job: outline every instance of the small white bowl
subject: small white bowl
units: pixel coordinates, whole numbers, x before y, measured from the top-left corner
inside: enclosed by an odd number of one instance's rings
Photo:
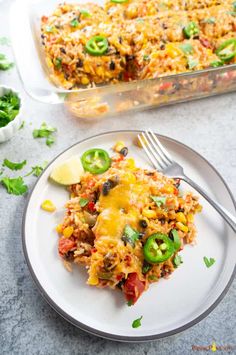
[[[17,91],[13,88],[2,85],[0,85],[0,97],[9,92],[10,91],[11,91],[16,94],[20,99],[20,107],[19,112],[15,118],[5,126],[1,128],[0,129],[0,143],[4,142],[12,138],[19,129],[20,126],[22,122],[22,99],[18,91]]]

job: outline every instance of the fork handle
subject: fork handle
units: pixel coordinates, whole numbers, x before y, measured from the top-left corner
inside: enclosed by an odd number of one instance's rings
[[[188,177],[184,175],[185,176],[181,176],[180,179],[183,180],[193,187],[196,190],[213,206],[228,224],[230,225],[234,232],[236,232],[236,217],[234,216],[222,206],[217,202],[210,197],[207,192],[204,191],[201,187]]]

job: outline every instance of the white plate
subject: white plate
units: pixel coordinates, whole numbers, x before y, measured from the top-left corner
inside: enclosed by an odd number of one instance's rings
[[[53,167],[75,154],[81,155],[85,150],[95,147],[101,147],[111,152],[111,148],[117,140],[125,141],[129,149],[129,156],[134,157],[140,167],[149,167],[149,163],[143,150],[132,144],[138,132],[124,131],[117,131],[95,136],[78,143],[61,154],[51,163],[38,180],[29,198],[24,217],[23,226],[23,244],[25,256],[32,275],[41,293],[53,308],[61,315],[75,325],[91,333],[110,339],[122,341],[145,341],[163,337],[177,333],[193,325],[208,315],[225,295],[233,279],[235,272],[235,258],[236,238],[233,232],[224,222],[214,209],[202,198],[203,212],[196,217],[196,223],[198,231],[196,246],[186,246],[181,253],[184,263],[166,280],[161,280],[152,286],[145,292],[134,306],[128,307],[121,292],[107,289],[99,289],[86,285],[86,272],[84,268],[74,267],[73,274],[66,271],[57,253],[57,245],[58,237],[54,227],[62,220],[64,213],[64,205],[68,198],[68,192],[60,186],[52,184],[48,179]],[[173,155],[185,168],[186,173],[231,212],[235,213],[234,201],[230,191],[221,177],[213,167],[200,155],[183,144],[163,136],[159,136],[161,141]],[[57,205],[57,211],[53,214],[42,211],[40,204],[46,199],[50,199]],[[204,256],[215,258],[216,262],[211,268],[207,269],[203,261]],[[133,320],[143,315],[141,328],[133,329],[131,325]],[[183,188],[191,190],[187,185]]]

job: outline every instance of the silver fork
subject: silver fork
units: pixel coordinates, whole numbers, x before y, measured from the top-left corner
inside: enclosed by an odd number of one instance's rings
[[[234,216],[222,206],[211,198],[206,191],[204,191],[201,187],[188,177],[185,175],[183,167],[177,163],[163,146],[153,132],[149,130],[138,135],[139,140],[148,157],[152,163],[155,168],[159,171],[161,171],[170,178],[174,178],[182,180],[186,182],[190,185],[202,195],[218,212],[223,218],[230,226],[236,233],[236,217]]]

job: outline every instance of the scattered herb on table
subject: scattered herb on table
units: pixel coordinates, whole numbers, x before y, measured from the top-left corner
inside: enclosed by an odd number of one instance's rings
[[[20,100],[18,96],[10,90],[8,93],[0,97],[0,128],[5,126],[15,118],[19,112],[20,106]]]
[[[160,206],[165,204],[166,202],[166,197],[154,196],[150,196],[153,201],[155,202],[158,207],[160,207]]]
[[[19,130],[23,129],[25,126],[25,121],[23,120],[19,128]]]
[[[12,178],[7,177],[3,177],[0,181],[1,183],[6,189],[9,194],[18,195],[22,195],[28,191],[28,188],[24,181],[22,177]]]
[[[215,259],[213,258],[207,258],[205,255],[203,258],[205,264],[207,268],[211,267],[215,262]]]
[[[0,45],[5,45],[10,46],[10,39],[6,37],[0,37]]]
[[[10,62],[5,55],[5,54],[0,53],[0,70],[4,70],[4,71],[9,69],[13,67],[14,65],[14,63]]]
[[[140,318],[136,319],[132,322],[132,328],[137,328],[141,326],[141,321],[143,317],[142,315]]]
[[[46,167],[48,163],[46,162],[44,162],[41,167],[40,165],[39,165],[31,167],[31,171],[26,175],[24,176],[26,177],[30,175],[32,175],[38,177],[40,176],[43,171]]]
[[[54,131],[55,133],[57,129],[48,125],[44,122],[45,123],[42,123],[39,129],[34,129],[33,132],[33,137],[36,138],[46,138],[46,143],[49,147],[50,146],[55,142],[55,138],[53,135]]]
[[[5,167],[9,168],[11,170],[20,170],[26,165],[27,161],[25,160],[21,162],[17,163],[12,162],[7,159],[4,159],[2,166]]]

